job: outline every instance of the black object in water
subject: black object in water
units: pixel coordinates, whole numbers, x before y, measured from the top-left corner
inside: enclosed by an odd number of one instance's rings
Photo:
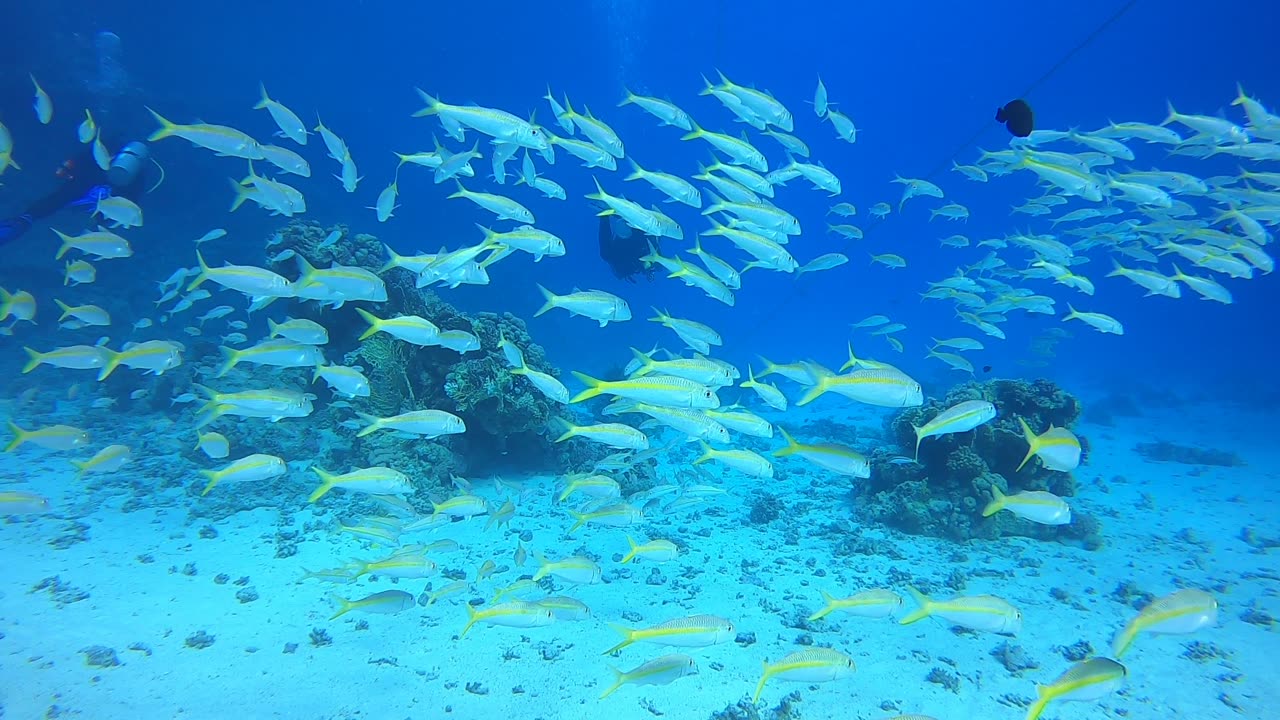
[[[1005,125],[1009,132],[1017,137],[1028,137],[1034,129],[1034,113],[1031,107],[1025,100],[1015,99],[997,110],[996,120]]]
[[[610,216],[600,217],[598,233],[599,246],[601,258],[608,264],[618,278],[634,283],[636,277],[643,275],[653,280],[653,270],[649,263],[641,259],[649,254],[651,245],[656,253],[658,246],[658,238],[633,230],[621,222],[615,224]]]

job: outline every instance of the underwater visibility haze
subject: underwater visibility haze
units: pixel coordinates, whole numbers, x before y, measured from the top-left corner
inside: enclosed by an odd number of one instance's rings
[[[8,429],[0,459],[0,718],[616,718],[905,720],[1271,718],[1280,702],[1280,565],[1275,238],[1280,229],[1280,82],[1272,49],[1280,8],[1256,1],[1220,8],[1178,0],[946,3],[597,2],[105,4],[54,0],[8,9],[0,65],[0,413]]]

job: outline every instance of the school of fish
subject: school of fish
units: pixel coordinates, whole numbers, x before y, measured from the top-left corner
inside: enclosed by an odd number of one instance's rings
[[[670,101],[622,90],[621,112],[644,111],[670,132],[672,146],[695,142],[717,159],[687,177],[640,165],[605,119],[546,90],[553,127],[505,110],[446,102],[420,89],[417,117],[430,118],[455,146],[403,153],[372,208],[379,223],[394,218],[404,166],[425,168],[433,180],[485,213],[475,244],[405,257],[388,248],[386,272],[412,271],[419,287],[489,283],[486,269],[521,252],[537,263],[566,255],[566,242],[536,225],[538,204],[570,197],[554,164],[567,155],[583,163],[593,181],[585,198],[644,234],[688,243],[685,256],[652,251],[646,260],[726,306],[750,286],[749,269],[794,274],[830,272],[850,262],[843,252],[819,252],[781,198],[796,179],[835,198],[843,185],[795,133],[800,120],[773,94],[733,82],[721,72],[698,93],[714,99],[690,113]],[[958,320],[995,342],[1007,339],[1001,327],[1015,313],[1039,313],[1122,336],[1123,322],[1089,305],[1096,283],[1119,277],[1150,296],[1178,300],[1183,287],[1209,302],[1232,303],[1227,283],[1274,270],[1267,246],[1280,219],[1280,173],[1262,169],[1280,160],[1280,118],[1239,88],[1232,103],[1241,121],[1168,109],[1162,123],[1117,122],[1091,131],[1038,130],[953,171],[970,183],[1019,174],[1033,178],[1043,192],[1012,211],[1042,228],[975,240],[956,233],[939,240],[943,249],[988,248],[985,256],[924,288],[924,299],[950,303]],[[502,480],[489,492],[457,477],[457,494],[433,498],[433,513],[419,515],[404,498],[418,491],[413,479],[391,467],[309,468],[317,483],[308,500],[319,503],[336,491],[369,494],[384,511],[338,531],[397,549],[387,556],[306,574],[307,578],[347,585],[370,573],[408,579],[433,577],[438,554],[460,550],[456,542],[402,543],[404,537],[481,515],[500,530],[519,512],[556,512],[548,502],[576,502],[564,517],[566,534],[609,527],[642,534],[647,515],[704,506],[725,490],[709,485],[663,485],[625,499],[612,476],[662,451],[654,442],[665,429],[703,449],[695,464],[715,463],[751,479],[772,479],[775,462],[807,462],[840,477],[869,478],[869,459],[850,446],[798,440],[765,416],[830,395],[887,409],[920,406],[925,396],[919,383],[890,363],[853,355],[836,371],[808,359],[738,368],[711,355],[723,342],[716,329],[657,308],[649,319],[671,330],[676,351],[632,349],[626,379],[605,381],[574,372],[584,389],[574,394],[558,379],[525,366],[522,349],[503,338],[499,346],[513,373],[555,403],[571,405],[602,395],[612,399],[601,415],[641,417],[639,426],[596,417],[554,428],[557,443],[578,437],[617,451],[593,467],[563,478],[555,492]],[[348,425],[361,436],[386,430],[426,440],[467,431],[461,417],[426,407],[388,418],[355,411],[371,388],[362,368],[335,364],[325,357],[325,324],[289,317],[268,320],[268,335],[250,343],[251,316],[274,301],[313,302],[333,310],[354,302],[368,326],[360,341],[381,332],[407,344],[448,348],[460,355],[480,349],[480,338],[463,331],[441,331],[426,317],[380,317],[376,305],[388,298],[380,275],[358,267],[315,268],[299,255],[294,280],[253,264],[209,265],[203,252],[227,232],[214,228],[193,241],[191,268],[179,268],[159,285],[158,316],[132,319],[124,334],[154,329],[215,296],[231,299],[196,318],[184,331],[196,336],[211,321],[227,323],[222,364],[195,387],[204,398],[190,429],[199,449],[221,466],[204,469],[203,496],[290,473],[287,459],[232,447],[213,427],[225,415],[278,421],[312,415],[318,395],[270,386],[232,392],[219,388],[222,377],[244,365],[302,369],[314,383],[323,380],[353,413]],[[230,210],[249,203],[286,218],[306,213],[306,200],[286,176],[311,177],[311,166],[300,153],[221,124],[178,124],[148,107],[157,124],[152,141],[173,137],[241,164],[244,179],[231,182]],[[91,300],[99,265],[133,254],[126,233],[144,223],[142,208],[123,198],[103,198],[93,212],[103,224],[74,236],[55,230],[65,262],[66,296],[54,299],[66,332],[123,325]],[[459,643],[478,625],[531,628],[591,619],[590,609],[569,595],[531,599],[545,576],[571,585],[600,583],[603,569],[588,556],[549,558],[517,542],[512,555],[518,568],[533,554],[538,569],[459,617]],[[864,588],[842,599],[821,591],[825,606],[811,620],[833,613],[911,623],[931,617],[976,631],[1013,634],[1022,630],[1023,612],[998,596],[978,595],[936,600],[905,587],[915,609],[891,588]],[[185,344],[171,337],[115,344],[102,340],[33,350],[23,373],[93,373],[100,381],[122,368],[160,375],[184,363]],[[1116,636],[1113,653],[1118,660],[1140,634],[1192,633],[1216,623],[1218,601],[1202,590],[1181,590],[1151,603]],[[884,218],[930,202],[929,220],[965,223],[970,213],[931,178],[892,177],[900,199],[867,198],[871,225],[827,224],[847,245],[867,237]],[[622,641],[603,652],[614,655],[633,644],[695,649],[732,641],[737,633],[731,619],[696,613],[641,628],[613,625]],[[362,178],[346,141],[319,120],[310,132],[300,117],[261,87],[256,109],[267,110],[276,136],[301,148],[317,133],[343,189],[354,194]],[[1115,660],[1095,657],[1077,664],[1038,691],[1026,717],[1034,720],[1052,700],[1097,700],[1121,687],[1129,672]],[[766,661],[753,699],[758,700],[770,680],[815,683],[844,679],[854,672],[853,658],[837,649],[812,647]],[[625,299],[599,289],[558,291],[530,282],[546,300],[536,315],[561,311],[604,325],[635,319]],[[1061,473],[1081,463],[1081,442],[1066,428],[1032,428],[1020,419],[1028,447],[1025,460]],[[1043,490],[1006,495],[997,488],[983,516],[1005,511],[1048,526],[1072,522],[1068,502]],[[698,672],[695,657],[673,653],[615,673],[601,700],[629,684],[667,684]],[[933,437],[972,430],[996,417],[992,403],[972,400],[947,409],[915,429],[918,447]],[[1133,167],[1138,142],[1184,161],[1229,156],[1249,169],[1217,176]],[[10,452],[30,443],[54,451],[91,450],[89,433],[63,424],[26,430],[10,420]],[[411,593],[391,589],[354,600],[334,594],[337,612],[398,613],[417,606]],[[10,336],[35,319],[37,300],[30,292],[0,290],[0,318]],[[983,341],[964,336],[933,340],[926,357],[972,374],[964,353],[984,350]],[[812,109],[839,141],[857,143],[857,126],[832,103],[819,79]],[[129,447],[114,443],[73,464],[78,474],[115,472],[132,460]],[[674,561],[680,544],[629,537],[624,563]],[[480,190],[485,178],[471,164],[489,154],[494,185],[506,185],[508,163],[515,160],[514,183],[533,189],[521,198]],[[876,314],[853,324],[902,352],[902,324]],[[30,493],[3,492],[0,514],[48,513],[50,501]],[[473,589],[497,570],[489,558],[471,580],[441,584],[428,603]],[[735,445],[735,436],[773,438],[775,429],[784,444],[768,457]],[[0,124],[0,172],[20,169],[14,137]],[[33,76],[36,117],[46,126],[54,120],[54,103]],[[88,111],[76,130],[80,142],[101,144],[101,131]],[[900,253],[871,253],[870,262],[891,272],[908,264]],[[699,212],[683,225],[658,207],[659,201]],[[725,133],[707,129],[728,119],[757,132]],[[844,220],[859,214],[855,204],[839,201],[829,211]],[[1071,298],[1064,313],[1048,290],[1055,283]],[[737,404],[724,405],[719,394],[737,385]],[[790,398],[769,377],[797,386]],[[630,175],[615,176],[621,159],[629,161]],[[336,230],[323,245],[343,242]]]

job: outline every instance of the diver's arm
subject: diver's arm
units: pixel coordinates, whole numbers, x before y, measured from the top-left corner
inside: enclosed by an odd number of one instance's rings
[[[74,162],[73,166],[81,169],[74,176],[62,181],[49,193],[30,204],[20,216],[0,221],[0,245],[13,241],[25,234],[35,222],[45,219],[70,206],[78,206],[92,209],[99,198],[111,195],[111,189],[107,183],[106,174],[97,167],[90,153],[86,150]]]
[[[83,184],[73,180],[64,182],[48,194],[29,205],[23,213],[15,217],[0,221],[0,245],[16,240],[29,231],[34,223],[52,215],[83,196],[87,189]]]
[[[48,217],[82,198],[93,188],[93,184],[84,182],[77,179],[64,182],[48,194],[32,203],[26,210],[24,214],[34,220],[40,220]]]

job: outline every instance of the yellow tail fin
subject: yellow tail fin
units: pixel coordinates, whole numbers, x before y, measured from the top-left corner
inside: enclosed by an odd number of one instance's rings
[[[992,485],[991,489],[993,496],[993,500],[986,505],[982,512],[983,517],[989,517],[1004,509],[1006,496],[997,485]]]
[[[1137,623],[1132,621],[1117,635],[1113,643],[1113,655],[1117,660],[1124,655],[1127,651],[1136,637],[1138,630]]]
[[[760,696],[767,682],[771,676],[771,668],[767,661],[763,661],[763,674],[754,692],[752,702],[753,704],[757,703]]]
[[[149,143],[162,139],[175,135],[180,126],[173,123],[157,113],[149,107],[145,108],[161,126],[161,128],[152,133],[148,138]]]
[[[28,433],[11,421],[7,421],[8,429],[16,436],[5,447],[3,452],[9,452],[15,449],[24,443],[27,439]]]
[[[586,524],[588,518],[586,514],[577,512],[572,510],[569,510],[570,515],[575,519],[574,525],[568,530],[566,534],[571,534]]]
[[[906,625],[915,623],[928,617],[932,614],[933,607],[933,603],[930,598],[912,587],[907,588],[909,593],[917,603],[919,607],[899,620],[899,625]]]
[[[1034,456],[1039,449],[1039,439],[1022,417],[1017,418],[1023,431],[1024,436],[1028,443],[1029,447],[1026,455],[1014,472],[1020,471],[1025,464]]]
[[[204,469],[199,471],[201,475],[208,477],[209,481],[201,493],[202,497],[206,495],[217,485],[221,478],[216,471]]]
[[[577,371],[572,371],[572,374],[582,382],[588,386],[588,388],[574,396],[570,401],[571,404],[583,401],[597,396],[603,393],[606,385],[604,381],[598,380]]]
[[[224,376],[233,368],[238,364],[240,357],[240,352],[230,347],[223,346],[219,348],[225,357],[223,364],[219,368],[214,377],[220,378]]]
[[[800,446],[788,432],[780,426],[776,427],[782,435],[784,440],[788,445],[783,448],[775,450],[771,453],[776,457],[785,457],[794,454],[800,450]]]
[[[611,623],[609,623],[610,627],[622,635],[624,640],[601,654],[608,655],[618,651],[634,643],[634,635],[635,631],[627,627]]]
[[[118,353],[110,350],[104,347],[102,351],[109,356],[106,362],[98,374],[97,379],[99,381],[105,380],[120,364],[123,353]]]
[[[337,612],[332,615],[328,620],[333,620],[338,618],[354,609],[356,604],[335,594],[330,594],[330,598],[339,604],[339,608]]]
[[[555,441],[555,442],[559,443],[576,436],[579,428],[558,416],[554,419],[564,426],[565,430]]]
[[[369,328],[359,336],[358,340],[362,341],[379,332],[380,328],[381,320],[370,313],[360,308],[356,308],[357,313],[370,324]]]
[[[62,243],[55,255],[55,259],[60,259],[72,248],[71,243],[72,238],[56,229],[54,231],[62,241]]]
[[[198,264],[200,271],[192,282],[187,285],[187,292],[192,291],[209,278],[209,268],[202,256],[201,252],[197,249],[197,254]]]
[[[314,503],[334,488],[334,484],[335,476],[323,469],[314,466],[310,469],[321,479],[322,483],[316,490],[312,492],[308,499],[308,503]]]
[[[468,622],[464,626],[459,635],[459,639],[462,639],[469,631],[479,618],[479,615],[474,606],[468,604],[467,608],[469,616]]]
[[[636,555],[640,547],[628,534],[627,539],[631,550],[624,556],[620,562],[622,564],[628,564]]]
[[[617,669],[617,668],[610,668],[614,675],[614,683],[599,696],[599,699],[604,699],[620,688],[626,681],[626,673]]]
[[[807,621],[813,621],[821,618],[833,612],[835,609],[836,598],[825,591],[820,591],[826,606],[809,617]]]
[[[556,296],[539,283],[537,287],[543,295],[545,299],[545,303],[539,310],[535,312],[534,317],[538,317],[547,312],[555,307],[555,302]]]
[[[24,347],[23,349],[29,357],[29,361],[25,365],[22,370],[22,374],[26,374],[31,372],[36,368],[43,363],[43,356],[40,352],[36,351],[29,347]]]
[[[699,440],[703,453],[703,454],[692,462],[695,466],[703,463],[713,461],[715,452],[705,441]]]
[[[818,381],[800,400],[795,403],[797,407],[806,405],[825,393],[829,389],[830,383],[829,377],[823,375]]]
[[[1038,720],[1048,703],[1052,699],[1046,692],[1046,686],[1041,685],[1037,685],[1037,698],[1029,708],[1025,720]]]

